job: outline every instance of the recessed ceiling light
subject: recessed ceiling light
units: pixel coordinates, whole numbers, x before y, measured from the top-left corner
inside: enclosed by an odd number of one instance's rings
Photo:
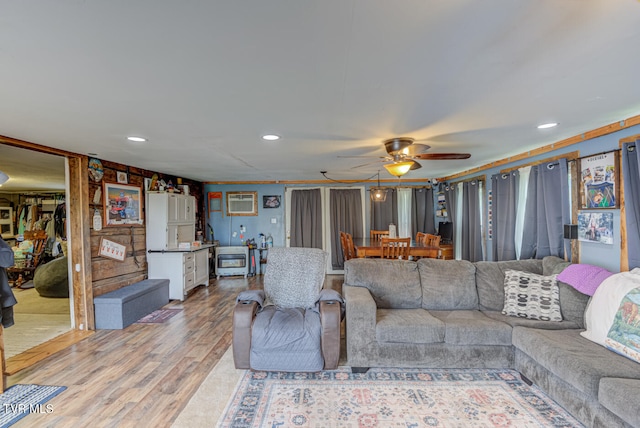
[[[146,142],[147,140],[146,138],[135,136],[129,136],[126,138],[130,141],[137,142]]]
[[[264,140],[273,141],[280,139],[280,136],[273,134],[265,134],[267,135],[263,135],[262,137]]]
[[[552,122],[551,123],[547,123],[543,124],[537,126],[538,129],[546,129],[554,127],[558,125],[558,123]]]

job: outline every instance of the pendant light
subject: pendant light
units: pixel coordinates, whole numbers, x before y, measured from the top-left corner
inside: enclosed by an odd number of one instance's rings
[[[377,183],[378,183],[377,187],[371,187],[370,190],[370,196],[372,201],[375,202],[385,202],[388,190],[388,189],[380,187],[380,177],[379,172],[378,170],[377,177]]]

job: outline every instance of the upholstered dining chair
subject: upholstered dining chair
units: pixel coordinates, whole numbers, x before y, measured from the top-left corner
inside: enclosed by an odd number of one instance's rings
[[[411,244],[411,238],[389,238],[383,237],[381,240],[381,257],[388,259],[399,259],[408,260],[409,256],[409,248]]]
[[[274,247],[269,249],[269,260],[264,277],[264,290],[246,290],[238,295],[233,317],[233,332],[232,342],[235,367],[239,369],[296,372],[308,372],[337,368],[340,351],[340,326],[343,315],[343,299],[336,290],[322,289],[325,277],[327,253],[317,248]]]
[[[370,230],[370,239],[373,241],[380,241],[382,237],[388,237],[390,231],[386,230]]]

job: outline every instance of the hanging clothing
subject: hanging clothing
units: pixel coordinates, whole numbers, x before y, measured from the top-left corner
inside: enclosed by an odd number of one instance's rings
[[[14,255],[13,251],[5,241],[0,236],[0,321],[3,327],[9,327],[14,324],[13,313],[13,307],[17,302],[17,301],[9,284],[6,269],[7,268],[14,265]]]
[[[60,203],[56,208],[54,213],[55,229],[55,236],[66,240],[66,229],[65,225],[66,219],[66,208],[65,203]]]

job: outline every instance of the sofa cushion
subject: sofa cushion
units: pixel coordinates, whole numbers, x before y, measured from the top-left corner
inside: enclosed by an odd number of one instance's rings
[[[427,258],[418,260],[418,265],[422,287],[422,307],[431,310],[469,310],[478,309],[478,299],[475,280],[475,266],[470,262],[463,260],[446,260]]]
[[[511,337],[512,328],[506,323],[489,318],[479,311],[475,310],[457,310],[453,311],[429,311],[430,314],[444,322],[445,326],[445,343],[455,345],[502,345],[509,346],[512,344]]]
[[[556,275],[546,276],[525,272],[513,270],[507,270],[505,273],[504,288],[504,306],[502,313],[506,315],[546,321],[562,321],[560,309],[559,292],[556,279]]]
[[[569,285],[561,281],[558,281],[559,294],[560,300],[560,308],[563,320],[570,321],[576,323],[579,328],[584,328],[584,315],[590,296],[581,293]]]
[[[578,323],[568,320],[564,320],[559,322],[543,321],[531,319],[516,317],[505,315],[500,311],[481,311],[484,315],[494,320],[503,322],[513,327],[520,326],[541,329],[557,330],[564,329],[578,329],[582,328]]]
[[[600,379],[607,377],[615,377],[640,379],[640,365],[619,355],[580,336],[579,330],[546,330],[521,327],[514,327],[512,335],[513,345],[546,369],[575,388],[593,397],[597,397]]]
[[[444,341],[445,333],[445,327],[444,323],[433,316],[427,311],[423,309],[379,309],[376,314],[376,339],[380,342],[407,343],[440,343]]]
[[[504,304],[504,281],[505,271],[509,269],[542,274],[542,260],[534,259],[522,260],[491,262],[482,261],[474,263],[476,267],[476,283],[479,302],[479,307],[481,310],[502,311]]]
[[[640,397],[640,380],[634,379],[612,378],[602,378],[599,385],[598,400],[603,406],[632,426],[640,427],[640,406],[636,405],[630,405],[630,397]]]
[[[561,272],[572,263],[556,256],[545,256],[542,260],[542,275],[548,276],[561,273]]]
[[[347,260],[344,265],[344,281],[347,285],[363,287],[367,288],[373,297],[378,308],[421,308],[422,292],[420,281],[420,276],[415,262],[409,261],[378,259],[362,259]]]

